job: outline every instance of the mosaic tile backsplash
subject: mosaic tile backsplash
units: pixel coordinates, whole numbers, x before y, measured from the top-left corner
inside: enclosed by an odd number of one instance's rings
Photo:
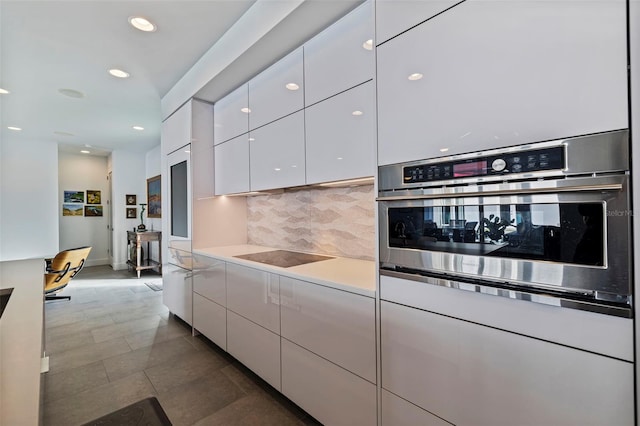
[[[375,260],[375,202],[373,185],[339,188],[318,188],[284,192],[280,194],[247,197],[248,219],[248,243],[290,250],[308,252],[368,260]]]

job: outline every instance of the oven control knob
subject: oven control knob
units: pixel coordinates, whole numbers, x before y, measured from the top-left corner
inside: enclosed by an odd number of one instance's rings
[[[499,172],[504,170],[506,168],[506,164],[505,160],[498,158],[500,159],[495,159],[492,163],[492,169]]]

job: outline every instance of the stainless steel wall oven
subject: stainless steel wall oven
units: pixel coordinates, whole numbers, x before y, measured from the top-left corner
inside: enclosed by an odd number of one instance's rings
[[[455,288],[632,318],[630,215],[628,131],[621,130],[577,137],[380,167],[379,172],[380,267],[381,273]]]

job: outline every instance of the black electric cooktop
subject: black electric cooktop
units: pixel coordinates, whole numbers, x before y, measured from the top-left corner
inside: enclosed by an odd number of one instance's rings
[[[333,257],[283,250],[273,250],[275,251],[260,252],[234,256],[234,257],[238,258],[285,268],[326,260],[333,259]]]

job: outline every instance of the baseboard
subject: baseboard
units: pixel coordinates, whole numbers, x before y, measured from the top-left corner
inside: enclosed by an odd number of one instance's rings
[[[108,257],[103,259],[87,259],[84,266],[89,267],[94,266],[109,265],[109,261]]]

